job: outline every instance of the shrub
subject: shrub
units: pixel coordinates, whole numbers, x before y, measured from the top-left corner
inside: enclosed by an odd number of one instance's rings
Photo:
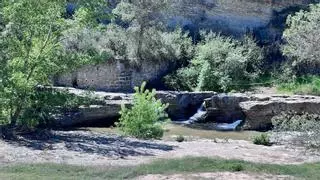
[[[164,121],[166,121],[168,116],[165,111],[168,105],[166,104],[162,104],[160,100],[156,100],[155,96],[156,90],[149,91],[144,89],[146,84],[144,81],[140,88],[135,87],[135,93],[133,99],[133,107],[129,109],[123,106],[120,112],[121,117],[117,125],[125,134],[144,139],[158,139],[162,137],[164,132],[162,125]]]
[[[276,132],[285,133],[289,133],[289,135],[291,135],[295,136],[295,143],[301,144],[310,147],[320,147],[320,115],[307,113],[306,112],[300,113],[294,111],[290,111],[288,112],[284,112],[281,114],[272,118],[272,123],[274,127],[274,131]]]
[[[278,86],[278,90],[295,94],[299,94],[316,95],[320,95],[320,77],[318,76],[300,76],[302,77],[298,77],[291,81],[283,82],[279,83]]]
[[[288,57],[290,66],[294,71],[294,72],[299,74],[312,73],[319,73],[320,61],[320,46],[319,42],[320,26],[320,4],[315,5],[311,5],[309,11],[302,10],[294,15],[290,15],[287,19],[287,23],[288,27],[284,32],[283,37],[286,43],[283,46],[282,51],[285,56]]]
[[[176,141],[178,142],[182,142],[186,140],[185,139],[184,136],[180,135],[176,137]]]
[[[259,145],[269,146],[273,145],[271,144],[269,135],[268,135],[264,133],[260,135],[254,137],[253,142],[254,144]]]
[[[196,56],[191,60],[191,64],[188,67],[178,70],[177,73],[165,79],[172,79],[166,83],[173,86],[175,82],[186,90],[192,89],[194,90],[224,91],[229,91],[233,89],[242,89],[249,86],[247,85],[260,75],[260,65],[263,59],[263,55],[262,51],[251,38],[247,37],[242,41],[235,40],[212,33],[208,33],[206,34],[202,34],[204,40],[196,46]]]

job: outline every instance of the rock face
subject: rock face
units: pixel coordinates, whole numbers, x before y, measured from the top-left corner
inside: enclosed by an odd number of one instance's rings
[[[283,112],[289,111],[304,112],[320,114],[320,97],[312,96],[303,96],[298,95],[294,96],[276,95],[269,95],[255,94],[251,95],[243,94],[230,94],[226,95],[217,95],[205,100],[208,115],[206,121],[223,122],[230,123],[239,120],[245,120],[244,129],[251,130],[260,130],[267,129],[271,127],[271,118]]]
[[[190,29],[197,32],[200,29],[208,29],[226,34],[229,34],[237,36],[241,36],[249,32],[254,33],[256,37],[264,41],[273,41],[282,36],[282,30],[284,26],[286,17],[288,14],[296,11],[315,1],[313,0],[182,0],[173,2],[170,11],[169,25],[173,27],[177,25],[181,25],[186,29]]]

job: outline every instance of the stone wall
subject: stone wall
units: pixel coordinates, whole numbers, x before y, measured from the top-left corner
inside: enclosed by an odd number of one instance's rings
[[[126,62],[123,62],[119,60],[110,60],[104,63],[95,65],[88,65],[81,68],[74,72],[70,73],[63,74],[54,78],[54,85],[60,86],[75,87],[83,89],[90,89],[107,91],[112,92],[131,92],[135,86],[140,86],[143,81],[146,81],[150,83],[155,83],[169,71],[170,67],[168,62],[157,63],[151,62],[144,62],[137,66],[133,66]]]

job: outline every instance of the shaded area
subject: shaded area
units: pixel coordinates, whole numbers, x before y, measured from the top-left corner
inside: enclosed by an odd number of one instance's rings
[[[146,141],[142,141],[134,139],[122,137],[115,135],[106,135],[95,133],[88,131],[42,131],[17,137],[16,139],[6,141],[10,143],[19,146],[24,146],[29,148],[33,150],[53,150],[62,148],[68,151],[73,151],[82,153],[95,154],[104,156],[109,157],[120,157],[122,158],[130,156],[153,156],[153,151],[170,151],[174,149],[174,147],[169,145]]]

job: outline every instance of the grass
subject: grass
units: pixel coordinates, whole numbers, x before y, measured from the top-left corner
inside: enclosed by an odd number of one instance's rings
[[[84,179],[131,179],[142,175],[153,174],[167,174],[209,172],[239,172],[239,171],[255,173],[265,173],[277,175],[290,175],[298,178],[311,179],[320,179],[320,163],[296,165],[283,165],[259,164],[235,160],[228,160],[204,158],[187,157],[182,159],[164,160],[160,160],[147,164],[131,167],[108,168],[100,167],[82,167],[66,165],[50,164],[19,165],[15,165],[3,167],[0,167],[0,179],[7,179],[26,180],[41,179],[48,180],[55,179],[64,180],[75,179],[79,180]]]
[[[281,92],[289,93],[294,94],[313,95],[320,95],[320,76],[304,76],[297,78],[298,79],[294,82],[288,83],[283,83],[278,85],[278,90]]]

